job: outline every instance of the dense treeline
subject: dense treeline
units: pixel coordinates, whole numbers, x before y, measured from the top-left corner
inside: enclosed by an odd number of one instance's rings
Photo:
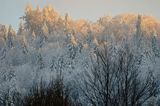
[[[160,22],[150,16],[130,14],[124,14],[113,17],[110,16],[102,17],[94,23],[82,19],[80,20],[74,20],[67,14],[64,16],[60,15],[55,9],[48,5],[41,10],[38,6],[35,10],[31,5],[27,5],[25,12],[25,15],[20,18],[21,20],[18,31],[14,31],[11,25],[8,27],[4,25],[0,25],[0,101],[0,105],[5,106],[75,106],[79,105],[110,106],[151,106],[160,105],[159,100],[159,75],[160,65],[159,67],[160,59]]]

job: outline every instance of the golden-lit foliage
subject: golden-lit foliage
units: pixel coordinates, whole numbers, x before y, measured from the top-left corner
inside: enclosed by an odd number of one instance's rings
[[[46,6],[48,7],[43,8],[42,12],[44,16],[44,18],[47,22],[51,22],[56,20],[57,18],[57,16],[59,16],[57,12],[50,6]]]
[[[49,32],[61,30],[65,30],[64,31],[65,34],[69,33],[73,33],[75,37],[81,35],[81,37],[85,37],[90,33],[95,34],[92,36],[96,36],[100,34],[101,33],[109,35],[115,35],[117,39],[123,38],[121,37],[124,36],[132,36],[136,31],[137,14],[125,13],[127,14],[121,14],[114,17],[108,16],[101,17],[97,22],[93,23],[83,19],[78,20],[74,21],[69,15],[70,14],[65,14],[65,16],[60,16],[58,12],[51,6],[47,6],[42,9],[41,10],[38,6],[35,10],[31,5],[28,5],[26,8],[25,16],[24,17],[25,21],[27,24],[27,28],[32,30],[37,34],[36,30],[43,30],[44,28]],[[160,34],[160,29],[159,31],[160,25],[160,23],[154,18],[155,17],[142,15],[142,20],[141,25],[142,31],[146,34],[144,35],[149,36],[153,33],[154,29],[159,36]]]
[[[100,25],[96,23],[94,23],[90,26],[92,26],[92,31],[96,34],[101,33],[101,32],[103,29],[104,28]]]
[[[70,43],[76,46],[77,44],[76,38],[73,36],[71,36],[70,41]]]
[[[105,33],[110,35],[112,34],[116,36],[118,40],[118,37],[120,37],[120,38],[125,35],[131,36],[136,32],[136,28],[137,16],[139,15],[133,14],[121,14],[112,18],[108,17],[104,17],[100,18],[100,20],[96,21],[103,26],[104,26],[104,31]],[[142,15],[142,19],[141,26],[142,32],[146,33],[145,34],[145,36],[151,36],[154,30],[155,30],[158,35],[160,35],[160,29],[159,31],[160,25],[160,24],[154,17]],[[107,23],[104,23],[105,22]]]
[[[54,23],[52,22],[58,21],[59,16],[57,12],[50,6],[48,6],[44,7],[41,11],[40,7],[38,7],[34,10],[32,6],[30,5],[29,4],[26,8],[26,10],[25,14],[26,14],[24,18],[27,23],[27,28],[30,29],[36,29],[36,27],[38,27],[43,26],[41,25],[45,23],[46,24]]]
[[[82,33],[82,35],[86,35],[88,33],[89,29],[90,23],[85,20],[84,20],[80,19],[82,20],[77,20],[75,23],[76,32],[77,31]]]
[[[121,14],[117,16],[114,17],[113,20],[118,23],[123,24],[135,24],[135,23],[137,19],[137,15],[129,13],[125,13],[127,14]]]
[[[154,17],[150,16],[143,16],[142,18],[142,22],[141,26],[143,31],[144,31],[148,34],[154,33],[153,32],[155,29],[157,33],[160,34],[160,32],[158,28],[158,25],[160,25],[160,23],[158,23],[158,22]]]

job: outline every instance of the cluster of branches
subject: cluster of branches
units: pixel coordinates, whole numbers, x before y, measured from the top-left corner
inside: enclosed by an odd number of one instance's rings
[[[117,56],[115,59],[112,59],[110,52],[107,45],[101,53],[98,49],[96,52],[96,58],[97,56],[96,62],[93,62],[93,66],[91,70],[92,71],[87,71],[84,75],[82,82],[84,82],[81,88],[81,89],[86,97],[86,100],[88,100],[88,102],[94,106],[141,106],[148,100],[152,97],[156,96],[157,93],[158,95],[158,80],[154,77],[153,72],[149,71],[148,73],[142,74],[139,67],[139,60],[138,56],[134,55],[132,50],[128,47],[130,46],[125,45],[122,50],[122,47],[119,51],[118,49]]]
[[[48,83],[50,84],[47,84],[43,81],[42,80],[38,83],[31,87],[28,93],[25,95],[24,96],[19,93],[14,92],[10,98],[13,101],[9,101],[9,99],[8,98],[4,98],[2,102],[1,100],[1,106],[73,106],[77,105],[76,106],[80,105],[80,104],[73,101],[70,95],[70,89],[63,84],[63,80],[62,78],[58,78],[54,80],[52,80]],[[9,93],[6,93],[5,97],[8,97]]]
[[[141,106],[147,101],[151,98],[157,95],[159,91],[158,81],[154,76],[153,72],[149,71],[143,75],[140,69],[141,62],[138,55],[133,52],[128,45],[126,45],[116,51],[116,57],[112,57],[112,53],[109,47],[106,45],[102,51],[96,50],[95,52],[96,56],[93,60],[93,67],[84,74],[84,77],[82,77],[82,82],[80,86],[81,90],[84,95],[86,102],[86,104],[90,104],[94,106]],[[61,73],[56,80],[53,80],[48,84],[42,81],[31,88],[28,94],[23,96],[21,94],[14,92],[12,97],[9,96],[10,92],[6,93],[4,99],[0,102],[2,106],[58,106],[67,106],[82,105],[82,104],[75,102],[72,98],[70,94],[71,91],[64,85]]]
[[[24,106],[70,106],[74,105],[74,104],[71,99],[69,93],[70,92],[66,89],[65,89],[62,79],[57,79],[53,82],[52,80],[46,88],[45,83],[42,82],[38,85],[37,85],[31,89],[29,94],[28,95],[24,97]]]

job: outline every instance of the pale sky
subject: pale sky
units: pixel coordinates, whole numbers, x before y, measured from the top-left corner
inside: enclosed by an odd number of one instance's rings
[[[155,16],[156,18],[160,20],[160,0],[0,0],[0,24],[4,24],[8,25],[10,24],[16,29],[18,28],[19,20],[20,22],[19,17],[23,16],[25,7],[28,3],[32,4],[35,8],[38,4],[41,7],[43,7],[49,4],[53,6],[61,15],[64,15],[66,12],[70,14],[70,17],[71,15],[73,19],[78,19],[83,18],[92,21],[96,21],[99,17],[107,15],[113,15],[111,16],[117,15],[123,13],[129,13],[127,12],[135,13],[146,14]]]

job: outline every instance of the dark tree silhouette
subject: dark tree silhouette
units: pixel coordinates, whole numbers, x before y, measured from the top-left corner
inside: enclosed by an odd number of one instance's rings
[[[69,92],[66,88],[63,83],[63,80],[60,78],[59,78],[54,81],[53,80],[48,84],[50,85],[45,85],[45,83],[41,81],[40,84],[38,84],[31,89],[29,94],[28,95],[24,97],[24,106],[73,106],[74,104],[71,99],[69,93]]]
[[[158,88],[157,81],[154,76],[152,72],[150,71],[144,75],[140,72],[139,67],[138,57],[136,57],[126,43],[122,48],[118,50],[117,54],[118,56],[113,60],[110,54],[112,54],[111,53],[106,45],[101,53],[98,49],[96,52],[97,60],[96,58],[96,62],[97,63],[93,62],[93,67],[91,71],[86,72],[83,78],[84,83],[81,89],[89,102],[90,103],[95,106],[139,106],[143,105],[146,101],[157,94]]]

